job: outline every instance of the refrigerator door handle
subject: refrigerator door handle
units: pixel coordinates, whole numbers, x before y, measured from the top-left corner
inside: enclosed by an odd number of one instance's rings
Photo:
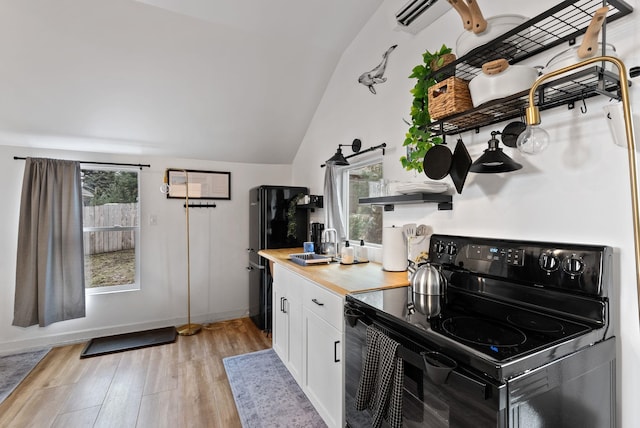
[[[257,264],[258,263],[253,262],[249,262],[250,266],[250,269],[255,269],[264,270],[265,268],[265,266]]]

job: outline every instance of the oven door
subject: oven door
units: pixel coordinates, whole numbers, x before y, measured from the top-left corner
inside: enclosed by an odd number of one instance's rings
[[[438,365],[438,353],[428,348],[417,338],[412,336],[399,324],[394,326],[382,319],[376,319],[369,314],[346,324],[345,371],[345,410],[346,426],[353,428],[368,428],[372,426],[369,410],[358,411],[355,405],[366,349],[366,335],[367,325],[372,325],[400,344],[398,353],[404,361],[403,427],[459,428],[494,427],[507,427],[506,394],[506,387],[480,374],[471,372],[460,365],[448,371],[439,379],[430,369],[427,373],[427,363],[431,361]]]

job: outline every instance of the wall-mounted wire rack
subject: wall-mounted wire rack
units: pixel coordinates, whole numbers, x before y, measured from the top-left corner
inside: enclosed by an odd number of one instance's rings
[[[563,43],[574,42],[577,37],[584,34],[595,11],[605,4],[610,7],[606,22],[611,23],[631,13],[634,9],[623,0],[566,0],[487,43],[474,49],[460,58],[437,71],[440,76],[455,76],[468,81],[481,72],[481,64],[499,58],[506,58],[511,65],[518,63]],[[599,66],[593,66],[561,78],[555,79],[541,86],[537,94],[537,104],[541,110],[574,103],[600,94],[618,98],[619,81],[616,73],[612,73]],[[433,133],[449,135],[480,128],[495,123],[522,116],[527,103],[528,90],[506,98],[491,101],[471,110],[453,115],[438,121],[432,122],[430,129]],[[604,30],[603,26],[603,46],[606,45]]]

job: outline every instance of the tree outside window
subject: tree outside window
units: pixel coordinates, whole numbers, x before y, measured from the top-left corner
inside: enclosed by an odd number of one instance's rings
[[[374,189],[378,188],[379,184],[383,177],[383,166],[381,161],[375,161],[375,163],[362,164],[349,167],[347,171],[348,183],[348,239],[359,242],[362,238],[367,243],[382,244],[382,216],[383,210],[381,206],[365,205],[359,205],[359,198],[363,198],[373,196],[377,196]]]

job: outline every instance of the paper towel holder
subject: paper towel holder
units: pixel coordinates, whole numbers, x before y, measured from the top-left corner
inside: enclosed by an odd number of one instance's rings
[[[383,227],[382,240],[382,267],[384,271],[397,272],[401,272],[406,271],[408,267],[407,248],[404,237],[403,228],[394,226]]]

